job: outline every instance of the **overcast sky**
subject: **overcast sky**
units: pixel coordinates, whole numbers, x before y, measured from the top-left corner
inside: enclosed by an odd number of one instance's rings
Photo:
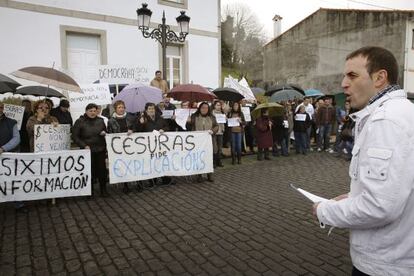
[[[282,17],[282,32],[287,30],[321,7],[327,8],[348,9],[395,9],[414,10],[414,0],[221,0],[222,8],[231,3],[243,3],[249,6],[256,14],[263,25],[268,37],[273,37],[273,24],[272,19],[276,13]]]

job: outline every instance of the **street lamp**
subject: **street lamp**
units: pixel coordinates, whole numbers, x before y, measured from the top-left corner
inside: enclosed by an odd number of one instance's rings
[[[180,17],[179,15],[176,20],[179,26],[180,31],[178,35],[170,29],[170,26],[166,24],[165,12],[163,10],[162,24],[159,24],[158,27],[149,32],[150,19],[152,14],[151,10],[147,8],[148,4],[143,3],[141,8],[137,9],[138,25],[139,30],[141,30],[144,37],[149,38],[155,39],[161,44],[162,48],[162,56],[163,78],[165,81],[166,77],[166,50],[168,42],[184,42],[186,37],[189,32],[189,24],[190,18],[185,13],[185,11],[181,11]]]

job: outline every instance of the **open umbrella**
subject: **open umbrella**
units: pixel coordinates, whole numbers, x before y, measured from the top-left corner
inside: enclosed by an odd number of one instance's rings
[[[199,102],[202,101],[211,101],[215,99],[216,97],[215,95],[211,93],[205,88],[199,85],[195,84],[182,84],[184,85],[179,85],[173,88],[167,95],[168,97],[172,97],[176,100],[183,101]]]
[[[282,115],[284,114],[284,107],[277,103],[271,102],[269,103],[264,103],[257,106],[251,113],[252,117],[255,119],[261,116],[261,110],[264,109],[268,109],[269,111],[269,116],[272,117]]]
[[[81,89],[77,83],[69,76],[64,73],[57,70],[53,68],[43,67],[26,67],[18,70],[12,73],[14,76],[39,83],[56,87],[65,90],[77,92],[81,92]]]
[[[0,74],[0,93],[13,92],[15,91],[17,87],[21,86],[21,84],[10,78],[2,74]]]
[[[251,89],[254,95],[260,94],[264,94],[266,92],[263,88],[257,87],[252,87]]]
[[[125,103],[125,107],[127,112],[134,113],[144,111],[146,103],[152,103],[157,104],[161,102],[163,98],[162,97],[162,91],[156,87],[148,86],[138,83],[126,86],[118,95],[116,95],[113,101],[121,100]]]
[[[299,92],[295,90],[289,89],[285,89],[277,92],[272,95],[269,100],[271,102],[278,102],[292,100],[297,99],[301,99],[305,96]]]
[[[232,88],[226,87],[223,88],[218,88],[213,91],[213,92],[217,97],[217,98],[221,100],[234,102],[238,102],[244,98],[246,98],[236,90]]]
[[[304,95],[304,91],[300,86],[293,84],[285,84],[281,85],[276,85],[271,87],[266,91],[265,96],[271,96],[275,93],[282,90],[295,90],[299,92]]]
[[[15,94],[27,95],[51,97],[56,97],[60,98],[64,97],[64,95],[56,90],[52,88],[43,86],[23,86],[25,87],[20,87],[16,90]]]
[[[324,92],[323,94],[320,90],[314,89],[309,89],[305,90],[305,96],[311,97],[315,97],[324,96]]]

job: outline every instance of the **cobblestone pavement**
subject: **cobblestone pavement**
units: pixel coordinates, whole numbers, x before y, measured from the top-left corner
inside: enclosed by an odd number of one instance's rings
[[[311,204],[287,186],[292,183],[327,197],[332,197],[347,191],[348,181],[347,171],[348,163],[327,153],[312,153],[306,156],[277,157],[270,161],[256,162],[254,156],[244,157],[242,165],[231,165],[227,163],[215,173],[215,183],[196,183],[187,178],[179,178],[177,185],[157,188],[139,193],[134,191],[127,195],[123,194],[121,187],[112,186],[110,190],[111,196],[107,198],[96,197],[91,200],[81,198],[59,199],[54,207],[49,201],[29,202],[28,213],[16,213],[11,204],[0,204],[0,275],[315,275],[350,275],[351,265],[348,249],[348,231],[336,229],[328,238],[326,229],[321,229],[311,215]]]

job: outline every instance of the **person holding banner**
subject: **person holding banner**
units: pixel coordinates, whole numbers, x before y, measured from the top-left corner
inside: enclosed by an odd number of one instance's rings
[[[29,118],[26,125],[27,132],[29,137],[30,151],[30,152],[34,152],[34,138],[35,134],[34,127],[35,125],[46,124],[52,124],[56,127],[58,125],[58,121],[56,117],[50,115],[50,111],[52,107],[52,106],[49,101],[43,100],[39,100],[34,103],[34,115]]]
[[[0,154],[4,152],[8,152],[17,150],[20,142],[20,135],[18,129],[16,120],[11,119],[7,117],[4,113],[4,103],[0,102]]]
[[[157,131],[161,132],[168,131],[168,125],[166,121],[156,112],[156,105],[153,103],[146,103],[144,112],[140,114],[138,122],[136,129],[137,132],[150,132]],[[172,178],[165,175],[162,179],[162,185],[176,184],[172,180]],[[154,186],[157,182],[156,179],[151,180]]]
[[[243,129],[245,122],[244,116],[239,103],[238,102],[234,102],[230,111],[228,115],[229,120],[228,121],[228,127],[230,128],[231,136],[231,149],[232,163],[234,166],[236,155],[237,157],[237,163],[241,165],[241,158],[242,154],[241,145],[242,141]]]
[[[122,100],[118,100],[113,103],[114,112],[111,117],[108,121],[107,130],[108,133],[128,133],[128,135],[133,134],[134,124],[134,116],[126,112],[125,104]],[[123,192],[127,195],[130,191],[127,183],[123,183]],[[138,185],[139,193],[143,190],[141,185]]]
[[[221,102],[216,100],[213,104],[213,110],[212,112],[215,117],[218,124],[218,130],[214,136],[213,137],[213,151],[214,149],[214,145],[216,145],[214,153],[214,157],[213,161],[214,167],[215,169],[216,166],[223,167],[223,165],[221,161],[221,157],[223,145],[223,137],[225,129],[226,117],[225,113],[223,112]]]
[[[92,179],[98,179],[99,183],[101,196],[105,197],[108,196],[106,185],[107,178],[106,157],[106,144],[104,136],[106,135],[106,127],[102,118],[98,117],[98,105],[91,103],[86,106],[85,114],[80,117],[75,123],[72,130],[72,140],[82,149],[90,149],[91,155],[91,161]]]
[[[219,129],[215,116],[212,115],[210,108],[207,102],[201,102],[196,112],[190,116],[187,126],[188,125],[187,129],[191,129],[193,131],[206,131],[213,136],[213,153],[217,152],[217,145],[218,144],[214,143],[215,138],[214,137]],[[212,173],[207,173],[207,181],[214,182]],[[201,173],[197,178],[197,182],[204,182]]]
[[[4,113],[4,103],[0,102],[0,154],[7,152],[12,152],[17,150],[19,146],[20,140],[20,136],[16,121],[7,117]],[[24,203],[19,201],[14,203],[16,210],[22,211],[26,212],[28,210],[23,207],[25,207]]]

